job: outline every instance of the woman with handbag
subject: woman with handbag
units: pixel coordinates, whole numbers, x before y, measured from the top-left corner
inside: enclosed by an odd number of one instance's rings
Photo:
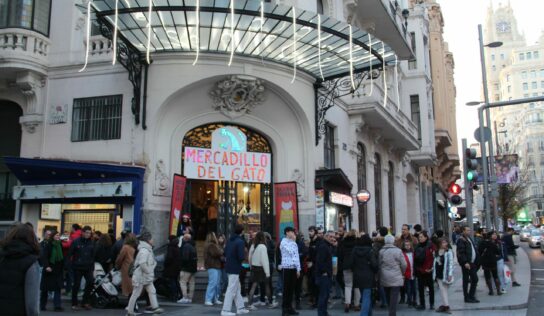
[[[271,295],[271,290],[268,284],[267,280],[270,276],[270,268],[265,236],[263,232],[258,232],[255,237],[249,251],[249,262],[251,269],[251,286],[248,303],[250,311],[258,309],[253,304],[253,296],[257,286],[262,283],[266,283],[266,293],[269,298]]]
[[[134,234],[128,233],[124,240],[124,244],[116,260],[115,265],[116,269],[120,270],[121,274],[122,282],[121,281],[122,294],[129,297],[131,294],[133,289],[131,277],[129,275],[129,268],[135,257],[135,254],[138,244],[137,240]]]
[[[448,291],[450,286],[453,282],[453,253],[449,246],[449,242],[444,238],[438,239],[438,244],[439,248],[434,259],[433,268],[433,279],[438,283],[441,297],[443,304],[435,311],[439,312],[450,313],[449,299],[448,295]]]

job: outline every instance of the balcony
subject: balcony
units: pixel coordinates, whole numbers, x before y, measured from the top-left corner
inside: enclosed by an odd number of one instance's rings
[[[351,23],[366,30],[386,43],[393,49],[401,60],[406,60],[414,58],[413,53],[410,47],[411,39],[410,33],[406,30],[405,19],[402,15],[402,9],[395,0],[344,0],[346,10],[352,14],[351,19]]]
[[[0,29],[0,73],[3,73],[0,77],[5,78],[4,76],[11,77],[17,72],[30,70],[40,74],[45,75],[47,70],[48,62],[48,53],[51,42],[47,37],[37,32],[29,30],[17,28]]]

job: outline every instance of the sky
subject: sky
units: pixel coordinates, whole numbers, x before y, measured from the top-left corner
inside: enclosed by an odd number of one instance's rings
[[[481,88],[482,84],[478,42],[478,24],[484,25],[488,7],[491,1],[495,9],[500,4],[505,5],[510,2],[517,20],[520,31],[525,33],[527,44],[534,44],[544,29],[544,19],[541,18],[544,11],[544,1],[538,0],[437,0],[441,6],[444,19],[444,38],[453,54],[455,64],[454,77],[457,93],[456,97],[457,113],[457,126],[459,147],[461,151],[461,138],[467,138],[469,145],[475,142],[473,135],[475,130],[478,126],[477,107],[471,107],[464,105],[471,101],[478,101],[482,99]]]

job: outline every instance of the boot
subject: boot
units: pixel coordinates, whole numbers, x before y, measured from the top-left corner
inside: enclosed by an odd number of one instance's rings
[[[494,282],[495,280],[496,292],[497,290],[497,295],[502,295],[500,283],[499,279],[495,279]]]
[[[489,290],[489,293],[488,294],[492,296],[493,294],[494,296],[493,289],[491,279],[486,279],[486,284]]]
[[[347,313],[349,313],[350,309],[350,304],[345,304],[344,312]]]

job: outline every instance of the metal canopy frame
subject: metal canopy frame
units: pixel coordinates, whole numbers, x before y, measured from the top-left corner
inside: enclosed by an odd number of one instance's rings
[[[370,77],[369,69],[374,69],[372,76],[376,78],[383,65],[395,60],[395,54],[389,46],[362,30],[326,16],[321,16],[316,13],[281,5],[265,3],[261,9],[261,0],[201,0],[197,8],[197,0],[153,0],[151,15],[151,34],[149,49],[152,54],[178,52],[196,54],[195,44],[199,43],[199,53],[231,54],[231,32],[234,28],[235,55],[293,67],[315,78],[315,111],[316,146],[324,132],[325,114],[333,105],[336,99],[357,90],[364,80]],[[145,57],[147,50],[147,26],[149,22],[148,0],[118,0],[117,58],[128,71],[134,92],[132,110],[136,124],[140,123],[140,105],[143,68],[147,68]],[[113,41],[115,14],[115,0],[94,0],[92,6],[102,34]],[[293,28],[297,32],[296,52],[293,48]],[[230,1],[234,1],[234,16],[231,15]],[[143,124],[145,129],[145,99],[144,95]],[[355,87],[351,84],[351,74],[356,82]],[[321,49],[319,57],[318,42]]]

